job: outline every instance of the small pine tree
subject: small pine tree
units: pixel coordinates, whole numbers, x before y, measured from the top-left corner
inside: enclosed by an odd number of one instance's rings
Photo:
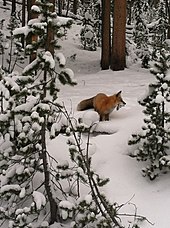
[[[93,16],[93,10],[94,12],[93,5],[93,1],[87,8],[87,5],[84,11],[83,26],[83,27],[80,32],[80,36],[81,42],[83,46],[83,50],[84,49],[92,51],[96,51],[98,43],[97,44],[97,39],[95,29],[95,20]]]
[[[7,25],[6,24],[6,29],[4,29],[0,30],[0,49],[1,61],[1,65],[2,69],[9,73],[10,73],[14,70],[16,66],[20,68],[23,68],[24,58],[24,49],[22,48],[22,44],[17,39],[17,42],[15,38],[13,35],[13,31],[19,26],[20,22],[18,18],[16,17],[16,13],[15,15],[11,16]],[[3,28],[5,25],[2,27]]]
[[[150,55],[148,45],[149,41],[149,31],[146,24],[146,20],[144,18],[144,11],[146,11],[148,7],[146,3],[147,2],[135,1],[134,6],[133,5],[135,23],[133,35],[134,39],[134,41],[136,44],[137,51],[136,52],[137,56],[142,60],[142,67],[148,68],[150,57],[149,57]]]
[[[94,17],[93,15],[94,19],[94,28],[97,40],[97,46],[100,47],[101,45],[101,32],[102,28],[101,24],[102,24],[101,20],[102,14],[101,16],[102,12],[101,5],[101,1],[97,0],[94,0],[93,7],[94,15],[93,13]]]
[[[145,107],[144,112],[146,116],[144,119],[144,125],[140,133],[131,135],[133,136],[129,141],[129,145],[137,144],[139,145],[135,151],[133,155],[139,161],[147,161],[148,163],[147,167],[143,169],[143,175],[148,176],[152,180],[158,176],[161,171],[165,171],[167,168],[167,162],[164,162],[164,159],[168,153],[170,136],[170,127],[169,123],[170,117],[169,113],[167,110],[166,106],[170,99],[170,80],[169,76],[170,60],[170,56],[169,52],[164,49],[156,51],[157,56],[157,60],[154,67],[151,71],[155,76],[155,81],[149,85],[149,89],[148,93],[143,99],[139,101],[139,104]]]
[[[156,52],[157,48],[161,48],[164,43],[166,39],[166,32],[169,25],[168,24],[168,20],[166,12],[166,8],[165,1],[161,0],[158,5],[158,11],[156,17],[156,22],[153,28],[153,31],[152,42],[153,51],[152,55],[154,60],[155,54],[155,50]]]

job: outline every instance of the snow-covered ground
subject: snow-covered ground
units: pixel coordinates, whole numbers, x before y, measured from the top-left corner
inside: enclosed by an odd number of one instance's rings
[[[99,134],[92,136],[91,140],[95,144],[96,150],[92,157],[93,161],[93,169],[104,177],[109,177],[110,183],[105,187],[104,191],[110,201],[122,204],[126,204],[123,210],[126,213],[135,213],[135,204],[137,208],[137,214],[145,216],[153,225],[147,222],[142,223],[142,227],[148,228],[152,227],[157,228],[169,228],[170,224],[169,207],[170,209],[170,184],[169,180],[170,174],[163,175],[151,182],[149,179],[143,177],[141,173],[142,163],[139,163],[128,155],[131,149],[128,145],[128,140],[132,133],[138,131],[143,123],[143,118],[142,107],[138,104],[137,100],[144,95],[148,85],[153,79],[154,76],[148,70],[140,68],[139,64],[133,65],[123,71],[112,72],[111,70],[101,71],[100,66],[100,49],[95,52],[86,51],[81,49],[78,34],[79,34],[78,27],[74,25],[69,32],[68,38],[61,43],[63,47],[62,51],[67,58],[67,66],[73,70],[78,83],[76,87],[63,86],[59,95],[59,99],[63,101],[68,110],[72,110],[74,115],[91,116],[90,111],[77,112],[76,107],[80,100],[93,96],[99,92],[103,92],[110,95],[121,90],[123,98],[127,104],[118,111],[113,111],[109,122],[102,123],[104,129],[113,130],[114,134],[107,135]],[[66,144],[66,140],[63,136],[59,136],[49,144],[49,148],[53,156],[60,160],[65,160],[68,156],[68,149]],[[75,54],[75,60],[71,57]]]

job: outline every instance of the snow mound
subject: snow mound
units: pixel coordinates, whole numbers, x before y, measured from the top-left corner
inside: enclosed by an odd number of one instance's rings
[[[97,124],[96,125],[93,131],[94,133],[105,134],[114,134],[119,131],[118,130],[117,128],[116,128],[114,123],[110,121],[102,121],[104,122],[100,122]]]
[[[113,125],[115,124],[111,121],[99,121],[99,116],[97,112],[92,110],[88,110],[88,111],[78,113],[78,118],[81,119],[82,124],[87,128],[89,128],[90,133],[99,134],[113,134],[117,132],[119,130]]]

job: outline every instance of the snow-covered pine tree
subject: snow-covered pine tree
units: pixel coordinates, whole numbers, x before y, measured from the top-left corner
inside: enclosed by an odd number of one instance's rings
[[[167,29],[169,25],[168,24],[168,19],[166,13],[166,4],[164,0],[161,0],[158,4],[158,9],[155,20],[157,21],[154,24],[153,30],[152,43],[153,51],[152,56],[153,54],[153,60],[155,56],[155,50],[156,52],[157,48],[161,48],[165,41],[167,37],[166,35],[167,33]]]
[[[3,29],[3,30],[0,36],[1,38],[1,52],[3,53],[0,53],[2,60],[2,69],[9,73],[11,73],[15,68],[17,64],[18,66],[23,64],[24,56],[24,50],[20,44],[20,42],[16,41],[13,36],[13,31],[18,27],[19,23],[19,19],[14,15],[12,15],[9,20],[8,24],[6,25],[6,29]]]
[[[141,131],[137,134],[133,134],[129,141],[129,145],[138,144],[137,148],[133,154],[134,158],[135,156],[138,161],[147,161],[147,166],[142,170],[144,175],[149,177],[152,180],[156,178],[160,173],[165,171],[170,167],[168,163],[168,159],[167,155],[169,150],[170,130],[170,122],[169,124],[170,116],[167,104],[170,100],[170,57],[169,51],[164,48],[156,51],[157,60],[154,67],[151,71],[155,76],[154,82],[149,84],[148,92],[143,99],[138,102],[145,108],[143,112],[146,116],[144,119],[144,124]]]
[[[72,85],[75,85],[74,75],[71,69],[65,68],[65,59],[62,53],[59,53],[54,57],[48,49],[47,43],[49,27],[55,31],[55,41],[58,42],[58,37],[62,37],[62,23],[67,24],[66,20],[60,22],[55,13],[51,11],[53,4],[46,0],[38,0],[34,6],[32,6],[32,10],[37,11],[39,15],[36,19],[32,19],[25,27],[16,29],[14,34],[19,37],[24,34],[26,36],[33,32],[38,35],[38,41],[32,44],[28,44],[26,50],[36,51],[37,55],[36,59],[25,67],[22,74],[16,73],[7,74],[1,70],[0,81],[1,91],[1,104],[0,125],[0,138],[1,142],[0,147],[0,174],[1,172],[0,180],[1,184],[0,193],[1,200],[0,217],[3,224],[5,220],[8,227],[32,227],[35,220],[36,221],[42,209],[46,204],[49,208],[49,214],[47,211],[47,218],[50,223],[61,220],[58,209],[58,201],[56,201],[57,195],[53,195],[55,185],[52,184],[50,174],[53,168],[49,166],[48,159],[50,159],[46,145],[49,136],[56,131],[60,131],[59,127],[55,129],[56,122],[61,122],[58,126],[62,127],[60,114],[56,109],[56,101],[60,83]],[[38,222],[34,227],[42,227]],[[56,66],[54,58],[58,61],[58,66]],[[70,21],[68,21],[68,26],[70,25]]]
[[[87,1],[87,4],[85,1],[84,6],[84,13],[83,11],[84,17],[82,21],[82,25],[83,27],[80,32],[80,36],[81,42],[83,46],[83,49],[92,51],[96,51],[97,47],[98,44],[95,30],[95,26],[96,22],[94,18],[94,14],[93,1],[91,2]]]
[[[149,7],[147,2],[145,1],[135,1],[134,4],[133,8],[134,16],[134,23],[135,21],[134,29],[133,33],[134,41],[136,44],[136,49],[137,47],[136,53],[138,57],[142,60],[142,67],[148,68],[150,58],[150,54],[148,46],[149,40],[149,30],[148,30],[146,21],[145,17],[145,13]]]
[[[100,47],[101,45],[101,23],[102,25],[101,19],[102,15],[101,2],[100,0],[94,0],[93,7],[93,12],[94,10],[93,16],[94,14],[93,18],[94,16],[94,28],[97,40],[97,46]]]

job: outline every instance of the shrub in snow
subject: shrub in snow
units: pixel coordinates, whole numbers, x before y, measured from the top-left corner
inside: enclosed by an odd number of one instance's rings
[[[148,92],[143,99],[141,99],[138,103],[145,107],[144,111],[143,111],[146,116],[144,119],[144,124],[141,131],[137,134],[133,134],[131,139],[129,141],[129,145],[137,144],[138,146],[133,155],[137,158],[138,161],[147,161],[147,166],[142,170],[144,175],[149,177],[152,180],[158,176],[160,172],[166,171],[169,167],[168,156],[167,156],[170,148],[169,144],[170,136],[170,116],[167,104],[170,100],[170,56],[169,51],[166,51],[166,49],[162,49],[156,52],[157,56],[157,60],[155,63],[154,68],[150,70],[155,76],[154,82],[149,84]]]

